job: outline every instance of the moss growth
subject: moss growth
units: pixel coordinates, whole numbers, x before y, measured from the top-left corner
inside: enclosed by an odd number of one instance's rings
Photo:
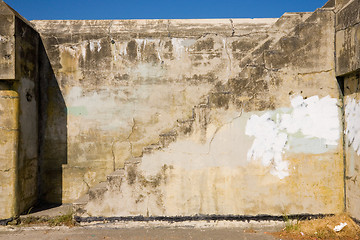
[[[19,221],[19,224],[24,225],[47,225],[52,227],[55,226],[66,226],[71,227],[76,225],[76,223],[73,218],[73,214],[71,213],[53,217],[35,217],[29,216],[31,217],[25,217],[20,220],[22,221]]]
[[[48,221],[49,226],[68,226],[70,227],[75,225],[75,222],[73,218],[73,214],[71,213],[63,215],[62,215],[52,218]]]

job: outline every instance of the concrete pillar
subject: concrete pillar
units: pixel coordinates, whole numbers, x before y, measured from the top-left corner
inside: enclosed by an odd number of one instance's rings
[[[2,1],[0,1],[0,223],[18,215],[32,207],[37,200],[38,196],[38,107],[39,103],[38,84],[38,76],[39,35],[33,28],[30,23],[21,16]]]

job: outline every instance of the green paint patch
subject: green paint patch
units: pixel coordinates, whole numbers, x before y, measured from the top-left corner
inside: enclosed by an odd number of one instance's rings
[[[67,108],[68,114],[76,116],[84,116],[88,115],[88,112],[85,106],[72,106]]]
[[[293,135],[288,136],[288,139],[289,151],[296,153],[301,153],[320,154],[325,153],[336,148],[338,146],[334,145],[328,145],[326,144],[326,140],[321,138],[308,138],[305,136],[300,136],[303,135],[298,133]]]

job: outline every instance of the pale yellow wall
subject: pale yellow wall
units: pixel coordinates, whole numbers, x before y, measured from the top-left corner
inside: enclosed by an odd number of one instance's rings
[[[84,208],[89,216],[229,214],[266,214],[337,213],[343,210],[344,197],[341,104],[339,100],[340,91],[335,77],[334,48],[335,35],[334,26],[335,14],[330,9],[308,14],[288,14],[280,19],[233,20],[233,29],[230,20],[168,20],[60,21],[33,21],[42,36],[67,109],[67,162],[62,169],[63,202],[71,202],[80,197],[99,182],[106,181],[106,176],[116,169],[124,168],[125,174],[117,183],[121,188],[113,192],[111,184],[101,188],[99,199],[90,201]],[[143,148],[163,140],[162,133],[167,133],[184,121],[193,121],[190,131],[166,147],[151,154],[144,153]],[[127,161],[133,157],[141,158],[135,166]],[[56,122],[49,122],[47,128],[57,127]],[[53,115],[52,104],[48,111]]]
[[[359,90],[360,86],[359,82],[360,58],[359,42],[360,32],[359,24],[360,20],[360,5],[359,1],[353,0],[336,0],[336,25],[335,29],[336,33],[336,73],[338,77],[339,83],[343,85],[344,123],[344,147],[346,168],[345,169],[346,199],[346,209],[353,218],[360,219],[360,209],[359,205],[360,195],[360,185],[358,179],[360,172],[360,153],[359,148],[360,142],[359,138],[360,128],[360,105]]]
[[[0,185],[0,219],[9,219],[17,214],[17,205],[16,203],[17,173],[18,145],[19,133],[18,123],[19,109],[19,98],[17,93],[13,91],[0,90]]]

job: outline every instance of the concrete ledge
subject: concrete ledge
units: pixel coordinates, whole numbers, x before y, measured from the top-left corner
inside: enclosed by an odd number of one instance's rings
[[[110,217],[82,217],[74,216],[74,220],[79,223],[84,222],[88,223],[95,222],[117,222],[122,221],[127,222],[144,222],[157,221],[174,222],[197,221],[238,221],[242,222],[257,221],[275,221],[298,220],[307,220],[315,218],[322,218],[330,216],[334,216],[334,214],[297,214],[295,215],[288,215],[281,216],[263,215],[250,216],[246,215],[206,215],[184,216],[156,216],[152,217],[136,216]]]
[[[14,220],[13,218],[8,218],[10,219],[0,219],[0,226],[5,226],[10,222]]]

